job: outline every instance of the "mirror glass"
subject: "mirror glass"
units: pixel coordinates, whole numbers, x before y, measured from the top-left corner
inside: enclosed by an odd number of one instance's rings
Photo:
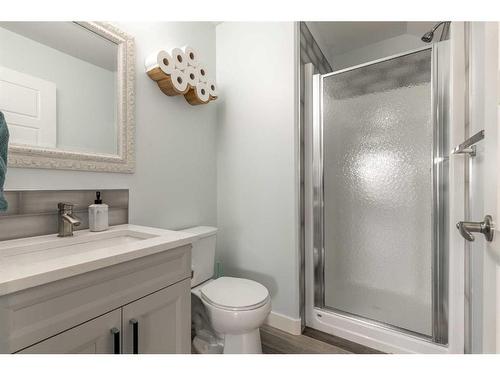
[[[84,153],[117,155],[118,151],[118,122],[117,87],[118,45],[106,39],[81,25],[71,22],[0,22],[0,109],[4,114],[11,134],[10,139],[11,144]]]

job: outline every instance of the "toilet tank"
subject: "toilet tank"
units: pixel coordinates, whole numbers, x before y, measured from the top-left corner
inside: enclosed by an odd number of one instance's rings
[[[194,287],[212,278],[214,274],[215,254],[216,239],[217,227],[198,226],[181,230],[185,232],[198,235],[199,239],[192,243],[191,263],[191,267],[193,274],[191,280],[191,287]]]

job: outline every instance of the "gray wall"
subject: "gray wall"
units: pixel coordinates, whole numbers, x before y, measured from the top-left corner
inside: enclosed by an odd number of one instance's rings
[[[331,66],[305,22],[299,22],[300,40],[300,131],[299,129],[300,151],[299,159],[301,175],[300,176],[300,198],[299,216],[305,218],[305,204],[304,200],[305,188],[305,177],[304,173],[305,153],[305,134],[307,124],[305,122],[305,84],[304,69],[306,64],[312,63],[314,67],[314,74],[326,74],[333,70]],[[299,249],[300,253],[299,258],[299,284],[301,296],[300,303],[300,315],[302,319],[302,323],[305,324],[305,252],[305,234],[304,221],[301,222],[299,241]]]
[[[239,23],[223,23],[217,26],[217,72],[219,87],[223,92],[219,110],[218,155],[218,223],[219,227],[217,257],[223,261],[226,274],[251,278],[263,283],[271,291],[273,311],[295,319],[299,317],[298,256],[298,178],[296,98],[296,57],[294,23]]]
[[[427,44],[421,41],[419,36],[408,34],[403,34],[401,35],[387,39],[338,55],[333,54],[334,58],[333,64],[335,70],[339,70],[345,68],[361,64],[382,58],[401,53],[426,46]],[[440,34],[436,34],[436,39],[439,38]]]
[[[306,22],[299,22],[300,32],[300,62],[302,66],[308,63],[313,63],[315,69],[315,73],[325,74],[333,71],[331,66],[317,42],[307,26]],[[302,82],[301,90],[303,90],[303,79],[301,74],[301,84]]]
[[[136,128],[137,164],[136,173],[131,175],[123,174],[12,168],[7,172],[6,189],[97,189],[130,188],[130,214],[129,219],[131,223],[173,229],[199,224],[216,225],[216,103],[195,107],[188,105],[183,97],[166,97],[144,72],[144,59],[154,48],[182,46],[189,43],[198,50],[210,73],[215,73],[215,26],[211,23],[167,22],[149,23],[115,23],[123,30],[135,36],[137,53],[136,110]]]

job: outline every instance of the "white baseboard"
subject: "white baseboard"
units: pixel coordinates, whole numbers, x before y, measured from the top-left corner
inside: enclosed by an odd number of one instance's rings
[[[301,335],[301,318],[296,319],[287,316],[276,312],[271,311],[271,312],[264,323],[270,326],[276,328],[294,335]]]

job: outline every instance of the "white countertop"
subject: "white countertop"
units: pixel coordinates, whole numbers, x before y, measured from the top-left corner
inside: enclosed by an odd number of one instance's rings
[[[0,242],[0,296],[92,271],[124,262],[176,248],[196,241],[199,236],[188,232],[174,231],[128,224],[114,226],[103,232],[91,232],[87,230],[75,231],[72,237],[58,238],[57,234],[4,241]]]

